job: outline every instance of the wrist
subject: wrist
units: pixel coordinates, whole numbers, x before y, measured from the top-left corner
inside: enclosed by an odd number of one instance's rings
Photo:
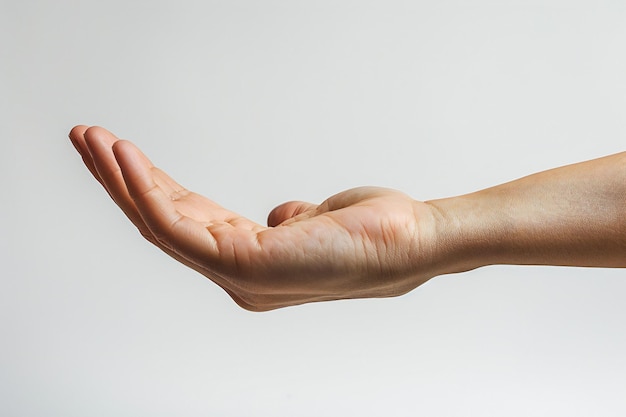
[[[624,212],[624,196],[626,192],[626,152],[603,158],[549,170],[467,195],[425,202],[432,208],[435,218],[436,264],[440,274],[459,272],[494,264],[623,267],[626,248],[626,216]]]
[[[498,249],[504,246],[502,228],[496,225],[496,218],[488,214],[487,207],[482,207],[481,199],[473,194],[462,196],[435,200],[424,202],[431,207],[435,221],[436,254],[433,258],[434,267],[438,275],[463,272],[489,265],[499,263]]]

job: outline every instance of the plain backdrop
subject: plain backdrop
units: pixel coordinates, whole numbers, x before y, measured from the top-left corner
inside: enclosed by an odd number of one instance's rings
[[[0,265],[0,416],[626,416],[626,278],[624,270],[499,266],[436,278],[402,298],[319,303],[258,314],[241,310],[215,284],[172,260],[144,241],[87,171],[66,136],[73,124],[101,125],[138,144],[159,165],[185,186],[261,223],[276,204],[295,199],[319,202],[339,191],[364,184],[397,188],[420,200],[467,193],[545,169],[623,151],[626,132],[626,7],[622,1],[340,1],[68,1],[0,1]]]

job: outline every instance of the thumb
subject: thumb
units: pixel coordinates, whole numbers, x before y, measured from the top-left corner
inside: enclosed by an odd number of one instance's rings
[[[291,201],[282,204],[273,209],[268,216],[267,223],[269,227],[277,226],[287,220],[307,211],[316,209],[319,206],[314,204],[300,201]]]

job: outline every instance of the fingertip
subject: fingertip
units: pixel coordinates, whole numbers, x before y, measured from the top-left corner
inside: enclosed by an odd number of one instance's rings
[[[74,143],[75,138],[83,135],[84,133],[88,128],[88,126],[84,125],[75,125],[70,131],[68,135],[68,136]]]
[[[281,214],[282,210],[283,212],[282,206],[283,208],[284,204],[281,204],[270,211],[267,218],[267,225],[270,227],[274,227],[281,223],[280,219],[284,218]]]
[[[134,157],[136,156],[136,152],[137,148],[129,141],[125,140],[117,140],[112,146],[112,150],[116,160],[120,165],[127,165],[133,162]]]
[[[112,149],[115,156],[125,157],[126,155],[134,153],[142,153],[130,140],[119,139],[112,145]]]
[[[88,126],[82,125],[77,125],[72,128],[69,133],[68,136],[72,144],[78,153],[82,155],[85,150],[81,145],[84,133],[87,130]]]
[[[112,147],[113,154],[122,172],[122,174],[126,179],[135,178],[139,175],[143,175],[142,170],[153,168],[153,165],[149,159],[131,142],[126,140],[117,140]]]
[[[91,126],[86,129],[83,134],[87,146],[90,150],[99,144],[102,143],[110,146],[114,143],[119,140],[118,138],[109,131],[101,127],[97,126]]]
[[[130,143],[130,141],[123,139],[121,139],[119,140],[115,142],[117,143],[113,144],[112,148],[115,154],[116,150],[122,148],[126,146]]]
[[[282,204],[278,206],[271,211],[268,216],[267,223],[269,227],[274,227],[279,225],[287,220],[305,212],[312,209],[316,208],[318,206],[313,204],[305,202],[299,201],[291,201]]]

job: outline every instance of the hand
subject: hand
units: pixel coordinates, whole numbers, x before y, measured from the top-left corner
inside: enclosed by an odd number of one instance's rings
[[[220,206],[207,198],[186,190],[148,160],[132,143],[119,139],[104,129],[97,127],[76,126],[70,133],[70,139],[82,157],[86,166],[145,238],[177,260],[206,276],[220,286],[243,308],[254,311],[261,311],[310,302],[349,298],[397,296],[410,291],[436,274],[438,244],[436,240],[437,210],[427,203],[418,202],[397,191],[382,188],[366,187],[349,190],[331,197],[319,205],[301,202],[289,202],[276,207],[268,216],[268,227],[257,224]]]

